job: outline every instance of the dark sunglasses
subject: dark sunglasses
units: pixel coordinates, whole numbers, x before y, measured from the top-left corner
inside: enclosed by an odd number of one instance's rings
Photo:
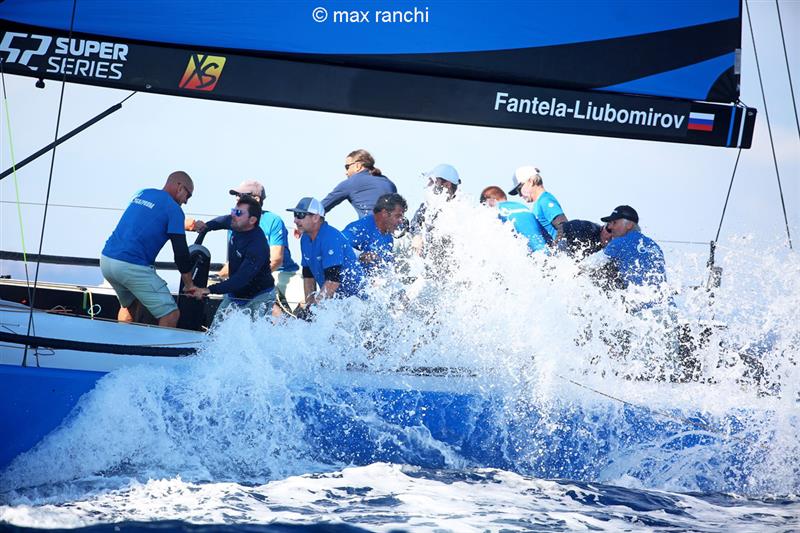
[[[360,163],[360,161],[353,161],[355,162],[347,163],[344,166],[345,170],[349,170],[349,167],[357,163]]]
[[[231,215],[238,217],[242,216],[245,212],[242,209],[238,208],[232,208],[231,211]]]
[[[295,212],[294,214],[294,218],[297,219],[301,220],[305,218],[309,213],[305,212]]]
[[[191,198],[193,194],[185,185],[181,183],[179,187],[183,187],[187,194],[187,200]]]

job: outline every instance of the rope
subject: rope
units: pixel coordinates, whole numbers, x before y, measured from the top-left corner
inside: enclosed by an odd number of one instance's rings
[[[745,4],[748,16],[748,22],[750,29],[754,54],[764,107],[765,116],[767,124],[771,148],[776,174],[783,213],[789,248],[793,249],[783,191],[780,176],[773,136],[771,129],[771,125],[768,112],[762,77],[756,46],[749,6],[749,0],[745,0]]]
[[[788,57],[780,9],[778,0],[775,0],[776,7],[782,42],[788,78],[790,88],[790,92],[794,110],[794,116],[798,133],[798,137],[800,137],[800,119],[798,116],[797,104],[796,103]]]
[[[39,248],[38,253],[41,254],[46,226],[48,206],[52,185],[52,180],[57,147],[54,146],[52,152],[48,180],[42,225],[39,242]],[[31,304],[27,331],[26,335],[30,335],[33,324],[33,311],[35,306],[36,288],[37,286],[41,263],[37,261],[32,294],[30,300]],[[54,142],[58,140],[58,135],[63,107],[63,103],[66,84],[66,70],[64,70],[62,80],[56,124],[54,135]],[[73,5],[68,36],[68,40],[71,41],[73,33],[75,17],[77,6],[77,0],[73,0]],[[27,366],[28,345],[27,344],[23,355],[22,366]],[[38,355],[37,357],[37,367],[38,365]]]
[[[5,80],[4,65],[4,60],[0,58],[0,78],[2,79],[3,97],[10,152],[15,193],[16,202],[7,202],[10,203],[16,203],[19,225],[26,283],[30,286],[30,279],[28,267],[27,254],[24,233],[24,227],[21,208],[21,203],[19,199],[19,188],[17,175],[16,160],[14,152],[12,131]],[[28,298],[30,302],[32,295],[28,287]]]

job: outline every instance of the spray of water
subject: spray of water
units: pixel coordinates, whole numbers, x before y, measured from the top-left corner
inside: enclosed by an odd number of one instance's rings
[[[526,245],[487,208],[431,197],[431,212],[437,213],[423,257],[408,251],[399,274],[375,280],[366,299],[332,300],[317,309],[311,323],[291,319],[256,323],[237,311],[218,323],[201,353],[180,368],[128,368],[109,374],[80,404],[69,420],[35,449],[17,459],[0,478],[3,490],[84,479],[91,476],[147,478],[179,475],[191,481],[259,482],[380,460],[440,467],[494,466],[541,477],[561,477],[679,491],[729,491],[748,494],[785,494],[800,491],[800,438],[798,348],[800,341],[800,261],[795,254],[764,253],[740,239],[725,252],[726,280],[715,292],[684,288],[693,258],[669,266],[670,291],[678,303],[677,312],[653,310],[631,315],[629,294],[604,292],[569,256],[528,255]],[[436,396],[422,390],[433,383],[447,392]],[[419,379],[410,368],[439,376]],[[381,388],[403,392],[387,396]]]

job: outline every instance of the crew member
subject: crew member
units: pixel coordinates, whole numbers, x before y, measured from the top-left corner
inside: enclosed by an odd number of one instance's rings
[[[528,246],[531,252],[547,249],[547,242],[545,238],[545,231],[531,210],[525,205],[519,202],[508,201],[506,194],[499,186],[488,186],[481,192],[480,202],[498,210],[498,216],[503,223],[509,221],[516,232],[528,241]]]
[[[347,238],[324,220],[325,211],[318,199],[306,197],[300,200],[296,207],[286,210],[294,213],[295,225],[301,233],[301,249],[305,296],[305,301],[307,306],[335,296],[347,297],[360,294],[363,288],[363,270]]]
[[[100,265],[103,276],[115,290],[120,304],[118,321],[133,322],[133,315],[130,309],[135,301],[140,302],[158,321],[158,325],[165,327],[176,327],[180,313],[165,281],[156,274],[154,264],[156,257],[167,240],[171,241],[175,260],[185,289],[191,291],[194,287],[190,272],[191,268],[189,253],[185,235],[185,217],[181,207],[193,196],[194,188],[193,182],[188,173],[177,171],[169,175],[162,189],[145,189],[138,192],[129,204],[113,232],[106,242],[100,257]]]
[[[557,241],[561,226],[567,219],[558,201],[552,194],[545,190],[539,169],[533,166],[522,166],[517,169],[512,177],[513,187],[508,193],[512,195],[521,195],[525,201],[532,204],[531,209],[539,222],[546,231],[548,244]]]
[[[270,258],[270,249],[263,231],[258,225],[262,214],[260,203],[253,196],[243,195],[238,198],[236,207],[231,210],[231,214],[216,218],[205,223],[206,229],[212,231],[224,229],[231,230],[228,246],[229,270],[229,279],[205,288],[195,288],[188,292],[198,299],[209,294],[225,294],[215,316],[220,316],[225,309],[232,305],[249,310],[253,318],[260,318],[271,312],[275,299],[274,281],[269,270]]]
[[[364,268],[365,274],[372,277],[379,272],[381,268],[393,262],[393,244],[394,240],[392,234],[403,222],[405,213],[407,209],[407,203],[403,197],[396,193],[389,193],[380,197],[376,203],[371,216],[364,217],[349,224],[343,232],[353,248],[361,252],[358,257]]]
[[[346,157],[344,166],[347,179],[341,182],[323,199],[322,204],[325,212],[329,212],[346,198],[357,212],[358,218],[362,218],[370,214],[379,197],[385,194],[397,192],[395,184],[382,174],[381,170],[375,166],[375,160],[369,152],[363,149],[359,149],[352,152]]]

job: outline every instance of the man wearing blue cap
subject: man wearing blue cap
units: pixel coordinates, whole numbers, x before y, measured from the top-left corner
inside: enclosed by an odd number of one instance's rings
[[[360,294],[363,288],[363,271],[347,238],[324,220],[325,211],[320,201],[310,197],[300,199],[296,207],[286,210],[294,213],[294,221],[297,228],[301,233],[301,263],[303,274],[304,288],[307,305],[314,304],[324,299],[339,295],[346,297]]]
[[[561,226],[567,219],[558,201],[552,194],[545,190],[539,169],[533,166],[528,165],[517,168],[512,178],[513,186],[508,192],[509,195],[521,195],[525,201],[532,204],[531,209],[539,222],[545,228],[548,245],[557,241],[561,231]]]

